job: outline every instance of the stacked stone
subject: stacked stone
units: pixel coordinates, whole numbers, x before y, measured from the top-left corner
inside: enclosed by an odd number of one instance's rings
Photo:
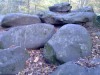
[[[72,6],[70,6],[70,4],[66,2],[66,3],[55,4],[54,6],[50,6],[49,9],[50,11],[55,12],[67,12],[71,11]]]
[[[68,3],[59,3],[61,4],[56,4],[52,6],[49,7],[49,9],[50,11],[45,12],[45,13],[40,15],[40,17],[42,21],[42,22],[51,24],[56,25],[73,24],[80,24],[86,26],[90,26],[94,24],[94,20],[96,19],[96,14],[94,12],[93,8],[89,6],[74,10],[71,10],[72,6]]]

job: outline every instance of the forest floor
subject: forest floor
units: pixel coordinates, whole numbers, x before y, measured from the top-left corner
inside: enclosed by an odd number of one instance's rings
[[[29,55],[30,53],[30,57],[26,62],[26,67],[23,71],[18,73],[17,75],[48,75],[49,74],[57,68],[57,66],[52,64],[47,64],[44,59],[43,56],[43,49],[38,50],[34,50],[30,49],[32,50],[28,50]],[[98,27],[90,27],[86,28],[89,32],[91,36],[91,38],[93,42],[92,52],[91,56],[84,58],[85,59],[81,58],[79,59],[78,64],[84,65],[87,66],[87,62],[89,67],[89,62],[88,64],[87,59],[96,58],[96,57],[100,57],[100,35],[98,36],[95,34],[98,32],[100,32],[100,28]],[[82,61],[81,63],[80,60],[84,60],[84,62]]]

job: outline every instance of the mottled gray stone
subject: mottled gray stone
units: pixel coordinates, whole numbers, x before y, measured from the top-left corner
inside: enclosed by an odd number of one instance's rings
[[[56,61],[57,60],[64,63],[65,62],[76,60],[81,57],[84,57],[90,55],[91,53],[92,44],[90,36],[88,32],[83,26],[75,24],[68,24],[63,26],[53,35],[53,36],[47,43],[45,46],[44,53],[44,57],[50,62],[55,63]]]
[[[68,62],[64,64],[59,66],[58,67],[54,72],[49,75],[100,75],[100,65],[95,66],[93,67],[89,67],[89,68],[85,66],[80,66],[82,65],[77,64],[74,62]]]
[[[41,23],[41,22],[40,18],[36,15],[32,15],[19,13],[13,13],[9,14],[5,15],[5,16],[2,21],[1,26],[4,27],[10,27],[15,26],[28,25],[37,23]]]
[[[96,19],[96,14],[92,12],[78,12],[64,13],[58,13],[52,12],[48,11],[50,12],[45,12],[45,13],[40,15],[41,20],[45,23],[47,23],[57,25],[71,24],[84,24],[88,22],[94,22]]]
[[[66,2],[67,3],[62,3],[56,4],[52,6],[49,7],[49,10],[55,12],[69,12],[71,10],[72,6],[70,6],[70,4]]]
[[[62,65],[61,65],[52,73],[49,75],[89,75],[87,69],[86,68],[71,62],[67,62],[69,63],[66,63]]]
[[[44,45],[52,36],[55,32],[55,29],[53,25],[41,23],[39,24],[35,24],[24,26],[20,26],[12,28],[4,34],[2,35],[1,35],[0,39],[0,43],[1,43],[3,48],[7,48],[13,45],[16,45],[21,46],[27,48],[35,48],[33,49],[38,48]]]
[[[5,74],[3,75],[7,74],[5,75],[10,74],[15,74],[24,69],[25,68],[25,64],[26,60],[30,57],[29,56],[26,50],[23,48],[19,46],[15,46],[17,47],[13,47],[5,49],[0,49],[0,75],[1,75]]]
[[[93,8],[90,6],[86,6],[75,10],[72,10],[72,12],[94,12]]]

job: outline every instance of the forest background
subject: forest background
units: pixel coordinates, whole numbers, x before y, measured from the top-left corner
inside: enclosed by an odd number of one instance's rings
[[[0,0],[0,14],[15,13],[22,13],[35,14],[43,12],[49,9],[48,8],[48,7],[57,3],[66,2],[68,2],[72,5],[73,9],[72,7],[73,10],[76,9],[86,6],[92,6],[94,9],[96,13],[96,14],[100,15],[100,0]]]

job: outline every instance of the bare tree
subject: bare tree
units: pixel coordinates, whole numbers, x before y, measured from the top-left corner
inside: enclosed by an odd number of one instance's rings
[[[30,0],[27,0],[27,9],[28,7],[27,12],[30,13]]]
[[[71,5],[71,0],[69,0],[68,1]]]
[[[79,0],[78,3],[78,8],[79,8],[83,7],[87,5],[89,0]]]

